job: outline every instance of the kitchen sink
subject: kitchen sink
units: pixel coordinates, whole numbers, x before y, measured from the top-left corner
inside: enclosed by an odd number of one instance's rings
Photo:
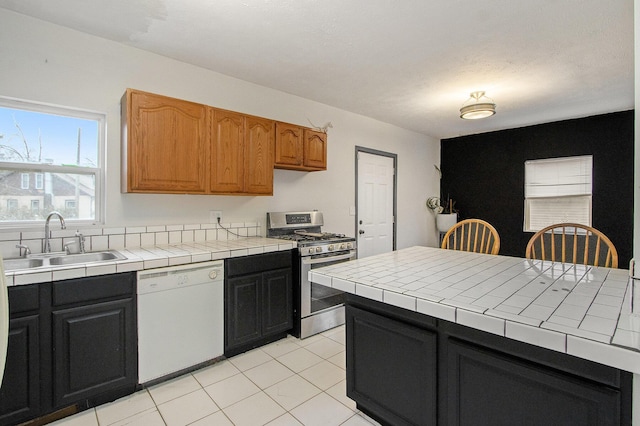
[[[49,258],[49,265],[66,265],[78,263],[89,263],[106,261],[119,259],[123,259],[125,257],[116,252],[110,251],[105,252],[97,252],[76,254],[72,254],[56,257]]]
[[[43,259],[27,258],[19,258],[15,259],[6,259],[3,261],[5,270],[15,270],[32,268],[39,267],[43,265]]]
[[[4,259],[4,263],[5,270],[13,270],[28,269],[49,266],[56,266],[103,262],[121,259],[126,259],[126,257],[115,251],[102,251],[100,252],[94,252],[74,254],[55,253],[39,254],[30,255],[25,258]]]

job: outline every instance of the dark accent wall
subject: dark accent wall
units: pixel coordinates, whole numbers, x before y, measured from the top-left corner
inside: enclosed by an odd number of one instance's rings
[[[583,155],[593,155],[592,225],[607,235],[615,245],[619,255],[619,267],[626,268],[632,255],[634,170],[634,110],[519,128],[441,140],[441,168],[442,172],[441,189],[443,199],[450,195],[459,211],[459,218],[481,218],[493,224],[499,232],[501,240],[500,254],[524,257],[526,245],[533,233],[523,231],[524,211],[524,164],[526,160]]]

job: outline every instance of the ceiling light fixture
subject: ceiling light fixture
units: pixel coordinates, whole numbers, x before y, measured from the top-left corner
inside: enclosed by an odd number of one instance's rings
[[[492,100],[486,96],[484,91],[477,91],[471,93],[469,98],[460,109],[460,118],[465,119],[479,119],[488,117],[494,115],[496,106]]]

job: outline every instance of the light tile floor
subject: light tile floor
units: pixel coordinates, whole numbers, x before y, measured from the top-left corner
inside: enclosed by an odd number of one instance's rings
[[[320,425],[369,426],[378,424],[357,410],[355,403],[346,397],[344,325],[303,340],[289,336],[284,339],[157,385],[118,400],[52,423],[56,426],[180,426],[184,425],[205,426],[223,426],[227,425],[248,426],[268,425],[272,426],[297,425],[313,426]]]

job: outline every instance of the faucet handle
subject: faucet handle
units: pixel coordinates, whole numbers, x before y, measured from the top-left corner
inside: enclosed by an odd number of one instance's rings
[[[79,249],[80,253],[85,253],[85,236],[77,230],[76,229],[75,236],[79,245]]]
[[[22,257],[23,255],[25,257],[31,254],[31,250],[30,249],[27,245],[21,244],[17,244],[15,247],[20,249],[19,255]],[[24,255],[22,254],[22,250],[24,249]]]

